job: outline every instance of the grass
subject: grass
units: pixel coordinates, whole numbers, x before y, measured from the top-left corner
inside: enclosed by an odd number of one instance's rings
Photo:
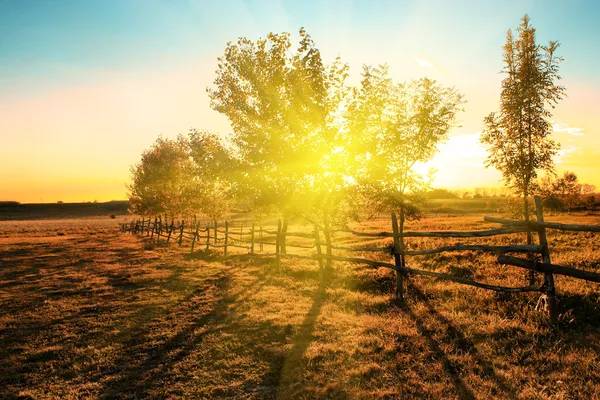
[[[285,259],[278,271],[270,258],[250,258],[238,251],[225,260],[216,252],[188,254],[190,248],[150,244],[148,238],[117,232],[121,216],[114,220],[107,218],[0,222],[0,398],[257,398],[261,399],[370,398],[594,398],[600,391],[600,298],[597,284],[557,276],[561,315],[559,328],[549,327],[546,314],[535,310],[537,294],[505,295],[427,278],[410,277],[404,305],[393,300],[393,278],[391,271],[335,262],[332,270],[321,275],[316,262]],[[462,252],[409,258],[409,265],[517,287],[525,283],[523,271],[498,265],[493,256]],[[600,262],[600,240],[592,234],[552,233],[549,237],[554,262],[596,271]],[[481,215],[435,215],[408,226],[412,230],[467,230],[488,228]],[[547,215],[550,221],[600,224],[598,215]],[[468,241],[471,243],[523,243],[523,237],[516,235]],[[379,220],[360,225],[361,230],[390,230],[389,221]],[[443,241],[435,239],[409,239],[408,247],[433,247]],[[362,246],[367,241],[337,235],[336,241]]]

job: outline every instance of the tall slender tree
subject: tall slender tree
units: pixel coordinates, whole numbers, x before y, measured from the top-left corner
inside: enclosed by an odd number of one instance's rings
[[[529,220],[529,197],[533,191],[538,172],[543,170],[552,173],[554,167],[552,158],[559,148],[558,144],[550,138],[552,110],[565,93],[565,88],[556,83],[560,78],[558,71],[562,57],[556,56],[556,51],[559,46],[558,42],[552,41],[546,46],[536,44],[535,29],[530,23],[529,17],[525,14],[518,29],[516,39],[510,29],[507,34],[506,43],[503,48],[505,77],[502,82],[499,113],[490,113],[484,120],[484,129],[481,139],[482,143],[489,145],[489,152],[485,166],[493,166],[502,173],[505,183],[520,194],[523,200],[523,218]],[[527,239],[531,243],[531,235]]]

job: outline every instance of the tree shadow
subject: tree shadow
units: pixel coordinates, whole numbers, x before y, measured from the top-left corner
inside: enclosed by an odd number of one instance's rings
[[[293,340],[293,347],[279,360],[280,364],[275,366],[274,372],[278,372],[278,376],[275,383],[277,387],[275,394],[277,398],[294,398],[293,391],[293,384],[295,379],[300,375],[299,370],[303,367],[301,362],[305,352],[309,345],[315,340],[314,331],[316,323],[326,298],[326,289],[332,279],[332,273],[331,269],[325,269],[313,298],[312,304]]]
[[[435,333],[443,332],[442,341],[453,346],[456,350],[473,357],[482,371],[481,375],[490,379],[499,391],[498,395],[504,398],[517,399],[517,391],[502,377],[495,373],[494,366],[480,354],[474,342],[466,337],[462,331],[446,317],[437,312],[427,296],[417,287],[409,281],[407,285],[409,292],[416,300],[425,305],[428,315],[418,315],[408,303],[402,305],[403,311],[414,320],[418,331],[426,340],[429,346],[447,373],[460,397],[464,399],[474,399],[475,397],[460,375],[461,366],[451,361],[434,336]],[[440,329],[427,329],[426,322],[428,316],[433,318],[434,323]]]

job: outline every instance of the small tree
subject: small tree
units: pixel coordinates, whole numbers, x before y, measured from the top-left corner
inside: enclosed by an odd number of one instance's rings
[[[504,46],[504,68],[503,72],[506,76],[502,83],[499,114],[491,113],[484,121],[484,130],[480,142],[489,145],[489,153],[485,166],[493,166],[502,173],[505,183],[519,193],[523,200],[523,217],[529,220],[529,204],[528,199],[534,188],[535,180],[541,170],[553,173],[553,158],[559,146],[549,137],[552,132],[550,120],[552,115],[551,110],[564,94],[565,88],[556,84],[560,77],[558,73],[558,65],[563,59],[554,55],[559,44],[555,42],[549,42],[548,46],[537,45],[535,39],[535,29],[531,26],[529,18],[526,14],[517,30],[518,36],[515,40],[510,29],[507,34],[507,40]],[[530,233],[527,241],[532,242]]]
[[[542,196],[549,207],[555,209],[565,209],[569,211],[573,208],[582,203],[582,195],[591,193],[596,188],[592,185],[584,184],[579,183],[577,175],[573,172],[565,171],[562,177],[553,180],[548,176],[544,177],[539,186],[539,192]]]
[[[130,207],[131,212],[143,215],[158,215],[166,213],[171,216],[182,215],[188,211],[193,197],[192,175],[193,171],[193,164],[188,153],[188,143],[185,137],[180,136],[174,140],[166,139],[159,137],[150,149],[143,152],[140,163],[131,167],[131,175],[132,183],[128,186]]]
[[[352,173],[363,193],[379,203],[381,208],[400,210],[400,230],[402,231],[405,218],[419,217],[417,205],[424,200],[423,194],[427,186],[427,180],[414,169],[417,163],[428,161],[436,154],[438,145],[446,139],[448,131],[453,127],[456,115],[463,101],[462,96],[453,88],[446,88],[431,80],[426,78],[401,84],[395,84],[389,76],[387,65],[376,68],[365,66],[360,87],[356,89],[347,113],[350,149],[350,158],[354,164]]]
[[[193,202],[195,209],[203,213],[213,220],[216,226],[217,219],[221,218],[229,211],[234,194],[236,160],[233,158],[231,150],[226,147],[219,136],[205,131],[192,130],[189,134],[189,154],[193,162]]]

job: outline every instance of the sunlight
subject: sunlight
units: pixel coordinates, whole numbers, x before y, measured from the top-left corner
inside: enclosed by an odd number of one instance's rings
[[[431,168],[436,170],[433,183],[433,187],[464,188],[482,186],[493,186],[498,184],[501,177],[499,173],[493,169],[486,169],[484,164],[487,154],[485,146],[479,142],[480,132],[477,133],[450,137],[447,142],[439,146],[439,150],[434,159],[427,163],[418,167],[418,172],[424,174]]]

